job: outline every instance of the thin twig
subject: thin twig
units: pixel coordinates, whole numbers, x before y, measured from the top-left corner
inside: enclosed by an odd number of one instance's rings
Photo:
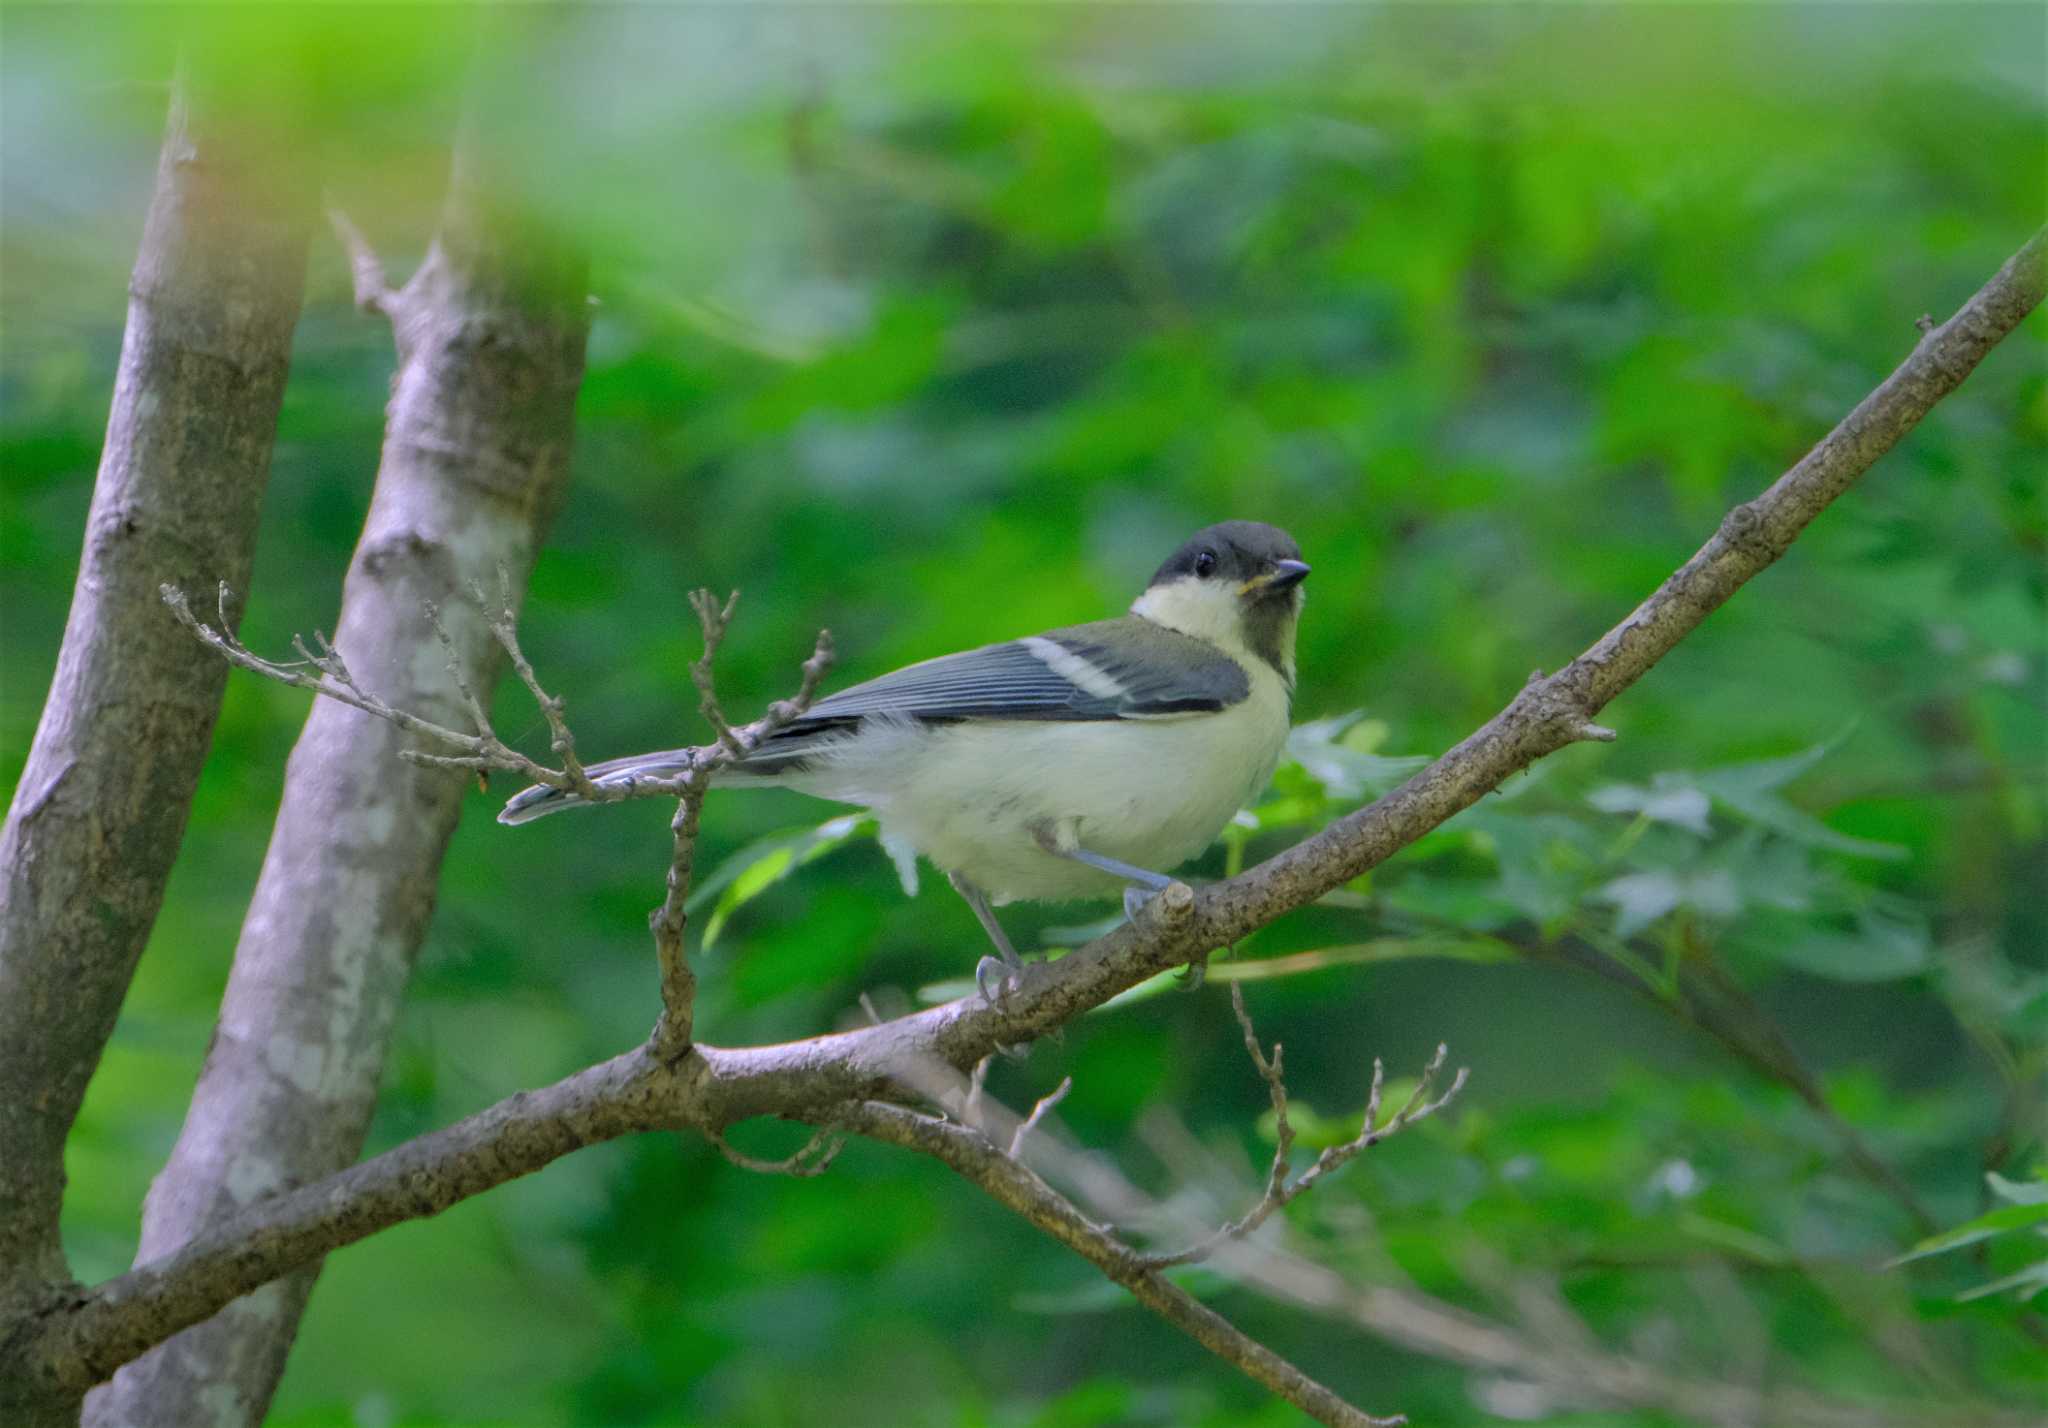
[[[692,1041],[695,976],[687,960],[684,934],[703,799],[709,787],[704,765],[692,763],[671,821],[672,855],[666,879],[664,900],[650,913],[649,926],[655,942],[662,1009],[651,1038],[656,1052],[673,1061],[687,1051]]]
[[[446,669],[474,723],[479,736],[489,738],[494,736],[486,708],[471,686],[454,643],[441,616],[440,608],[429,600],[423,603],[424,614],[444,652]]]
[[[405,731],[462,751],[461,758],[439,757],[466,768],[495,768],[518,772],[535,781],[561,787],[562,774],[542,766],[490,735],[466,734],[393,707],[359,685],[336,650],[316,631],[317,653],[298,637],[293,640],[301,660],[275,663],[255,654],[230,632],[225,618],[218,629],[202,622],[191,612],[186,595],[174,586],[163,585],[159,595],[180,623],[234,666],[287,685],[330,698],[388,722]],[[223,582],[219,590],[223,610],[231,593]],[[303,672],[308,666],[319,673]]]
[[[1024,1144],[1033,1131],[1037,1129],[1049,1112],[1065,1099],[1073,1087],[1072,1076],[1063,1078],[1055,1090],[1037,1101],[1028,1116],[1019,1123],[1012,1136],[1008,1146],[1007,1155],[1013,1159],[1018,1158]]]
[[[551,733],[551,748],[562,761],[562,772],[566,782],[560,786],[591,802],[601,797],[576,754],[574,736],[565,719],[566,701],[548,693],[540,682],[534,668],[524,654],[517,637],[517,618],[508,572],[501,566],[498,572],[500,588],[496,602],[489,599],[480,584],[472,587],[474,598],[486,616],[491,633],[505,651],[517,675],[541,711]]]
[[[703,640],[703,654],[690,666],[690,674],[700,693],[700,710],[714,729],[718,743],[735,759],[744,757],[746,752],[727,719],[716,694],[712,668],[713,659],[736,610],[739,594],[737,590],[732,591],[722,607],[706,588],[691,592],[690,601],[699,619]]]
[[[691,668],[706,716],[718,733],[719,743],[693,750],[687,770],[669,782],[679,799],[671,822],[672,852],[663,901],[648,916],[655,943],[663,1008],[650,1041],[656,1054],[672,1062],[687,1053],[693,1038],[694,973],[688,963],[684,937],[703,802],[716,771],[747,756],[766,738],[808,709],[835,655],[829,631],[820,631],[812,653],[801,667],[799,689],[791,699],[775,701],[761,718],[735,731],[717,700],[711,666],[737,606],[737,590],[720,606],[706,589],[691,595],[703,631],[704,651]]]
[[[846,1134],[833,1125],[820,1126],[806,1143],[790,1156],[771,1161],[753,1157],[732,1147],[721,1132],[706,1130],[706,1137],[729,1163],[755,1173],[781,1175],[797,1178],[813,1178],[823,1174],[836,1159],[846,1143]]]

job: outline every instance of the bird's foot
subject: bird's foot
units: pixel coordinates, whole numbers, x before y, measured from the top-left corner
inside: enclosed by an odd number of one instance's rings
[[[977,988],[983,1000],[992,1007],[999,1007],[1013,991],[1021,987],[1022,965],[1006,962],[996,957],[984,955],[977,964],[975,975]]]
[[[1178,977],[1180,990],[1191,992],[1199,990],[1205,983],[1210,953],[1205,952],[1189,960]]]
[[[991,956],[983,956],[978,962],[975,975],[977,987],[983,1000],[991,1009],[1004,1010],[1009,996],[1021,987],[1023,968],[1021,963],[1012,964]],[[1021,1061],[1028,1058],[1029,1044],[1018,1046],[998,1042],[993,1049],[1007,1059]]]

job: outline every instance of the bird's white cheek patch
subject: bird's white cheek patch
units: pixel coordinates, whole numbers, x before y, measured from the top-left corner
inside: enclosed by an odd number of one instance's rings
[[[1131,613],[1178,632],[1222,646],[1228,650],[1243,650],[1241,606],[1234,592],[1215,582],[1184,578],[1150,588],[1131,606]]]
[[[1033,635],[1020,641],[1024,648],[1047,665],[1054,672],[1088,694],[1105,699],[1120,698],[1127,692],[1123,684],[1113,676],[1095,666],[1085,658],[1052,640]]]

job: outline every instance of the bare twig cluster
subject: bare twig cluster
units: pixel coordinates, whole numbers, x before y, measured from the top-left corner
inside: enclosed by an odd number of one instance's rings
[[[311,647],[301,635],[292,638],[297,660],[273,661],[253,653],[234,633],[228,610],[234,594],[223,581],[217,591],[218,626],[207,624],[194,615],[184,591],[166,584],[160,596],[182,625],[236,667],[329,698],[389,722],[414,736],[460,751],[450,755],[410,749],[400,751],[400,758],[422,766],[466,769],[481,773],[500,769],[600,802],[650,794],[620,789],[601,789],[593,786],[574,759],[572,745],[562,770],[543,765],[500,740],[451,654],[449,668],[478,730],[468,734],[393,706],[362,686],[325,633],[315,630]],[[490,627],[553,724],[561,718],[561,706],[541,689],[520,652],[510,619],[491,619]],[[449,643],[437,609],[429,606],[426,612],[447,649]]]
[[[1384,1072],[1377,1058],[1362,1131],[1344,1144],[1326,1149],[1301,1176],[1290,1178],[1290,1154],[1295,1140],[1278,1043],[1270,1059],[1263,1053],[1240,988],[1232,984],[1232,1006],[1253,1065],[1268,1089],[1276,1117],[1276,1151],[1263,1194],[1253,1210],[1185,1250],[1168,1254],[1144,1254],[1088,1214],[1025,1163],[1026,1144],[1074,1087],[1069,1076],[1020,1118],[987,1100],[988,1059],[981,1060],[964,1079],[935,1067],[932,1074],[947,1090],[938,1098],[951,1114],[937,1117],[871,1102],[853,1113],[868,1134],[935,1155],[1047,1233],[1081,1253],[1163,1318],[1318,1420],[1330,1424],[1398,1424],[1404,1418],[1365,1415],[1214,1313],[1192,1313],[1193,1302],[1160,1272],[1207,1258],[1226,1243],[1244,1238],[1298,1196],[1375,1144],[1442,1109],[1464,1088],[1468,1074],[1462,1067],[1444,1093],[1432,1099],[1429,1093],[1448,1053],[1441,1044],[1399,1113],[1379,1121]],[[1056,1178],[1102,1187],[1107,1173],[1117,1207],[1129,1212],[1145,1201],[1121,1177],[1053,1142],[1047,1156]]]
[[[1290,1179],[1290,1157],[1297,1133],[1290,1120],[1288,1095],[1283,1074],[1283,1047],[1276,1041],[1270,1059],[1262,1050],[1239,984],[1230,985],[1233,1011],[1241,1029],[1248,1054],[1268,1090],[1275,1117],[1276,1146],[1261,1199],[1246,1214],[1193,1245],[1178,1252],[1148,1256],[1147,1262],[1157,1268],[1193,1263],[1209,1257],[1223,1244],[1252,1234],[1276,1212],[1367,1149],[1442,1109],[1464,1089],[1469,1068],[1459,1067],[1450,1086],[1433,1100],[1429,1094],[1447,1056],[1447,1047],[1440,1043],[1400,1111],[1383,1123],[1379,1121],[1384,1080],[1383,1063],[1375,1057],[1369,1095],[1359,1134],[1344,1143],[1325,1148],[1306,1171]]]
[[[792,698],[775,701],[761,718],[736,729],[721,707],[712,677],[712,662],[738,605],[737,590],[721,604],[705,589],[690,595],[703,635],[703,652],[690,671],[716,742],[692,750],[686,769],[676,775],[593,781],[580,757],[566,717],[566,700],[547,691],[520,645],[509,579],[501,570],[496,598],[477,585],[469,593],[548,726],[559,769],[539,763],[501,740],[492,726],[485,702],[467,680],[439,609],[430,603],[423,610],[446,654],[448,671],[476,732],[466,733],[395,707],[364,687],[323,632],[315,631],[312,644],[294,635],[295,661],[273,661],[253,653],[233,632],[227,609],[233,594],[223,582],[217,594],[218,627],[198,620],[182,590],[166,585],[161,597],[185,627],[236,667],[336,700],[458,753],[405,749],[398,756],[419,766],[468,770],[483,778],[492,770],[507,770],[590,803],[670,796],[679,800],[672,826],[673,850],[664,900],[649,916],[660,972],[663,1010],[651,1038],[656,1052],[672,1062],[691,1045],[694,980],[684,951],[684,930],[702,802],[713,776],[808,709],[835,656],[829,631],[821,631]]]
[[[1093,1264],[1108,1278],[1129,1290],[1142,1305],[1319,1422],[1337,1428],[1373,1428],[1406,1420],[1366,1415],[1180,1287],[1123,1242],[1111,1229],[1098,1223],[979,1128],[873,1099],[837,1111],[834,1122],[864,1136],[937,1158],[1000,1203]],[[1018,1121],[1018,1132],[1033,1120]]]

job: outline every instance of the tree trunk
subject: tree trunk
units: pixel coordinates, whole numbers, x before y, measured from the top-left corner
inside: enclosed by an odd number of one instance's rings
[[[209,592],[217,581],[247,582],[304,278],[312,195],[296,163],[228,119],[189,73],[176,85],[156,183],[133,276],[125,337],[74,596],[52,685],[0,841],[0,1322],[69,1281],[59,1236],[64,1144],[157,914],[220,705],[226,671],[215,654],[184,635],[158,596],[163,583]],[[15,1419],[0,1384],[0,1419]]]
[[[396,758],[406,738],[389,724],[332,701],[315,701],[291,758],[272,840],[240,937],[218,1027],[179,1140],[146,1205],[138,1263],[160,1256],[250,1202],[344,1168],[358,1158],[375,1104],[391,1027],[430,919],[442,860],[470,781],[465,773],[414,767]],[[384,292],[368,252],[358,253],[359,296],[392,318],[400,360],[372,506],[347,578],[335,644],[362,685],[394,704],[459,727],[469,719],[424,606],[438,607],[469,685],[487,699],[502,660],[469,587],[498,596],[500,571],[520,593],[564,484],[587,329],[586,270],[532,227],[496,208],[474,173],[475,145],[463,143],[438,239],[404,291]],[[239,1300],[130,1365],[88,1401],[88,1423],[255,1425],[265,1416],[313,1282],[316,1265]]]

